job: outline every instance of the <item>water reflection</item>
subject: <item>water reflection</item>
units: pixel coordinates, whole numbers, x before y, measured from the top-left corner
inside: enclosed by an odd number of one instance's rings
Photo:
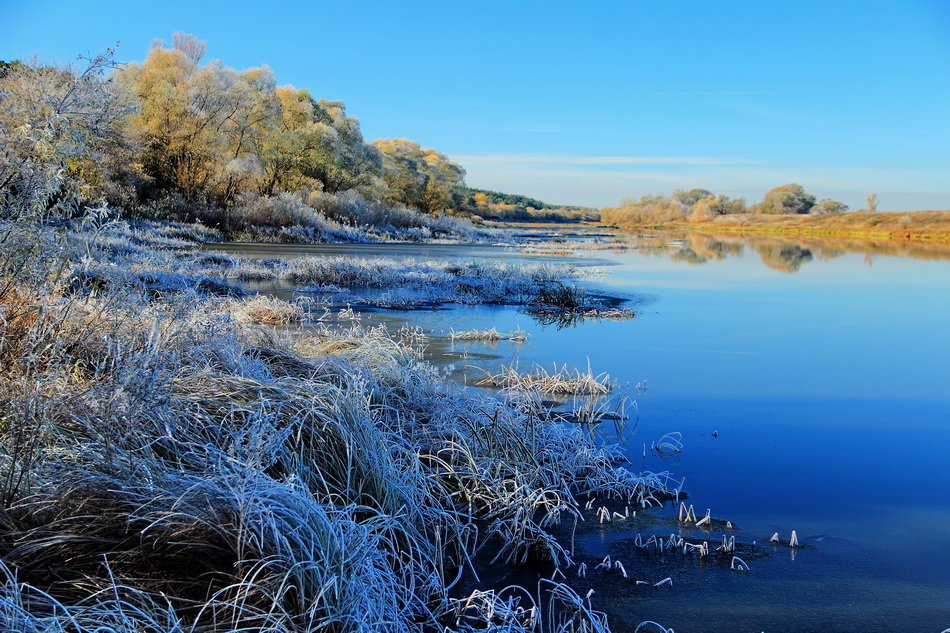
[[[694,264],[700,264],[741,256],[749,249],[759,255],[763,264],[775,270],[788,273],[798,272],[804,265],[814,261],[828,261],[850,253],[863,253],[865,265],[872,266],[876,256],[908,257],[917,259],[950,260],[950,243],[883,241],[824,237],[755,235],[690,231],[664,235],[641,235],[633,238],[633,246],[644,254],[666,256],[674,260]]]

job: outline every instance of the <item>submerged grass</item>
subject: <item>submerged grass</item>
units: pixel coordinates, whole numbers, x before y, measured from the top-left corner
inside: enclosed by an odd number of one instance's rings
[[[174,274],[185,260],[194,276],[231,270],[243,265],[224,256],[188,253],[145,241],[131,250],[119,248],[122,239],[48,229],[42,244],[30,237],[33,226],[13,224],[2,228],[4,243],[23,247],[5,252],[0,292],[0,629],[15,631],[440,631],[445,630],[602,631],[606,621],[567,585],[552,583],[527,612],[506,599],[484,593],[462,602],[452,591],[459,576],[470,571],[475,552],[492,551],[512,565],[539,560],[555,566],[571,565],[571,550],[555,536],[559,525],[580,517],[579,497],[643,499],[670,493],[664,474],[634,473],[617,465],[619,450],[577,426],[551,423],[510,402],[468,394],[447,384],[436,370],[421,360],[418,333],[391,334],[383,329],[319,327],[306,336],[259,326],[299,319],[298,305],[271,299],[210,296],[197,285],[180,284],[160,293],[128,280],[141,269]],[[260,270],[290,270],[311,282],[334,283],[312,262],[292,265],[260,263]],[[115,268],[123,270],[108,283],[68,288],[75,275]],[[554,373],[548,382],[606,388],[600,376]],[[358,266],[350,276],[368,275]]]

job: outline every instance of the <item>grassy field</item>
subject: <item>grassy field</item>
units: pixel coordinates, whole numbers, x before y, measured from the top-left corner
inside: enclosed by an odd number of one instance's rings
[[[822,215],[779,215],[745,214],[723,215],[704,221],[681,221],[662,224],[661,228],[696,228],[713,230],[718,232],[757,233],[844,237],[914,241],[931,241],[950,242],[950,211],[917,211],[904,213],[878,212],[874,213],[862,212]]]

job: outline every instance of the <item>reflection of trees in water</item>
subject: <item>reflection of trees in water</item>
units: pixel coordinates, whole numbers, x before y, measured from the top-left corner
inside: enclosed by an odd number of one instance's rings
[[[701,264],[710,261],[718,261],[734,255],[740,255],[745,251],[742,242],[721,240],[707,234],[688,234],[686,238],[686,243],[681,245],[677,250],[670,252],[670,257],[676,261],[681,261],[693,264]]]
[[[813,254],[809,249],[793,244],[771,243],[759,243],[752,246],[761,257],[763,263],[773,269],[789,273],[797,272],[803,264],[813,259]]]
[[[857,238],[724,234],[688,231],[684,233],[659,237],[645,237],[637,242],[637,250],[642,253],[669,257],[674,260],[694,264],[701,264],[743,254],[746,245],[760,255],[764,264],[779,271],[792,273],[797,271],[807,262],[816,260],[827,261],[840,257],[848,253],[860,253],[865,255],[865,265],[872,265],[872,256],[883,255],[924,259],[945,260],[950,259],[950,244],[937,242],[877,241]]]
[[[827,261],[843,256],[846,252],[845,250],[821,247],[819,247],[810,249],[815,255],[818,260]]]
[[[698,264],[726,259],[731,256],[742,256],[746,242],[758,253],[766,266],[784,272],[797,272],[804,263],[812,260],[814,256],[811,250],[783,240],[747,240],[740,238],[721,238],[706,234],[691,234],[687,236],[686,243],[670,253],[672,259],[689,263]],[[830,249],[823,249],[820,256],[825,260],[841,255]]]
[[[689,241],[691,249],[706,260],[723,260],[730,256],[741,256],[744,251],[744,246],[741,242],[735,241],[726,241],[710,235],[700,234],[690,235]]]

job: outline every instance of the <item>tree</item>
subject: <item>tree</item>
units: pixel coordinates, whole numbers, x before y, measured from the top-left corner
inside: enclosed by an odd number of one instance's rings
[[[701,200],[713,195],[710,191],[703,189],[696,188],[685,191],[676,190],[671,197],[671,201],[678,206],[683,216],[689,215],[693,209],[694,205]]]
[[[691,208],[691,220],[700,220],[720,215],[732,214],[745,212],[745,205],[743,199],[731,199],[721,193],[716,195],[709,195],[700,199],[693,204]]]
[[[834,214],[847,212],[849,208],[845,203],[828,198],[823,198],[809,211],[814,214]]]
[[[816,203],[815,197],[805,191],[801,184],[791,183],[773,189],[766,193],[763,202],[756,207],[756,212],[770,214],[807,214]]]
[[[427,214],[450,210],[460,210],[465,206],[467,198],[464,182],[465,170],[445,155],[434,150],[421,147],[419,143],[405,139],[380,139],[372,143],[383,155],[383,176],[389,188],[388,201],[419,209]]]
[[[327,126],[327,133],[322,140],[321,153],[323,160],[315,162],[312,166],[311,172],[322,184],[324,192],[332,193],[353,189],[368,182],[371,177],[382,174],[382,159],[377,149],[364,141],[357,119],[346,115],[345,104],[341,101],[322,100],[316,103],[315,115]]]
[[[0,215],[17,216],[73,213],[85,202],[99,201],[107,169],[105,157],[121,140],[118,124],[128,108],[106,75],[114,66],[112,59],[113,50],[109,49],[102,55],[87,60],[87,66],[81,70],[35,65],[16,62],[5,66],[0,81]]]
[[[279,103],[280,115],[261,153],[265,176],[262,185],[262,193],[273,194],[278,189],[309,189],[332,193],[353,189],[367,184],[382,174],[382,160],[377,149],[364,142],[357,120],[346,115],[344,103],[337,101],[316,101],[309,91],[285,86],[276,89],[276,96]]]
[[[199,67],[205,46],[191,35],[175,34],[174,48],[166,48],[159,42],[152,48],[143,64],[129,64],[118,76],[139,101],[139,107],[131,123],[132,130],[140,136],[143,147],[142,168],[159,190],[174,190],[188,197],[215,197],[227,203],[237,191],[255,186],[264,177],[259,158],[266,138],[281,114],[272,74],[268,68],[251,69],[240,73],[215,61]]]
[[[866,198],[867,209],[865,211],[873,213],[877,211],[878,203],[878,197],[876,193],[871,193]]]
[[[232,114],[222,126],[222,133],[226,138],[224,142],[226,153],[223,157],[223,173],[219,193],[224,201],[231,201],[238,192],[258,189],[264,178],[264,170],[261,157],[269,137],[277,127],[281,115],[280,102],[276,94],[276,82],[270,69],[265,66],[240,72],[232,86],[231,100],[235,107]]]
[[[221,98],[221,86],[225,81],[220,66],[200,68],[195,60],[180,49],[166,48],[159,43],[151,49],[143,63],[129,65],[119,75],[120,79],[139,100],[139,108],[132,121],[132,129],[140,136],[144,151],[141,159],[143,170],[160,190],[175,190],[191,198],[205,192],[212,176],[216,159],[225,153],[224,138],[218,134],[230,111]]]

